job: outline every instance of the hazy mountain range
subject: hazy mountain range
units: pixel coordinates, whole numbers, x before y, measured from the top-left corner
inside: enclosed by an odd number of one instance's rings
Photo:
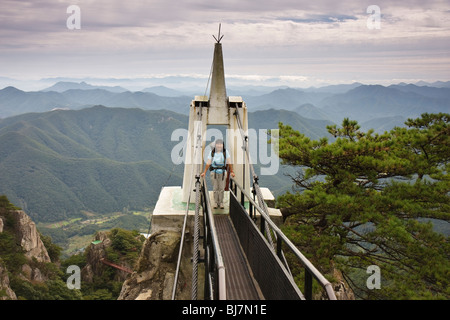
[[[66,111],[62,110],[42,113],[31,113],[5,119],[0,122],[0,194],[5,194],[37,221],[56,221],[80,215],[82,210],[98,213],[121,211],[124,207],[139,208],[149,207],[156,202],[162,184],[170,175],[172,167],[166,164],[171,163],[170,154],[172,146],[168,142],[171,137],[164,134],[186,125],[187,120],[186,116],[166,111],[162,112],[147,112],[140,109],[115,109],[103,107],[94,107],[77,111]],[[179,182],[179,170],[174,174],[172,182]]]
[[[404,86],[398,85],[386,87],[379,85],[360,85],[345,92],[340,93],[318,92],[313,92],[294,89],[279,89],[267,94],[255,97],[249,97],[245,100],[250,109],[262,109],[275,108],[295,111],[305,117],[313,119],[325,119],[340,124],[343,118],[348,117],[358,121],[365,128],[372,128],[377,129],[381,126],[391,129],[394,125],[402,125],[407,118],[420,116],[424,112],[433,113],[450,111],[450,88],[421,87],[414,85],[408,85]],[[393,126],[386,127],[386,122],[390,122]]]
[[[0,120],[0,194],[6,194],[11,201],[25,210],[36,221],[58,221],[80,215],[83,210],[98,213],[104,213],[120,211],[124,208],[141,209],[155,204],[162,186],[166,183],[170,185],[181,185],[184,165],[174,165],[171,159],[171,150],[180,141],[171,141],[172,131],[181,128],[187,128],[188,116],[165,110],[145,110],[134,108],[108,108],[101,105],[79,110],[58,110],[41,113],[29,113]],[[253,112],[250,116],[250,126],[256,129],[276,129],[279,120],[301,129],[314,139],[327,134],[325,128],[329,121],[315,121],[303,118],[294,112],[282,110]],[[289,186],[288,179],[280,170],[278,177],[262,177],[262,181],[274,191]]]
[[[389,86],[373,85],[366,85],[358,83],[343,85],[332,85],[319,88],[297,89],[285,87],[276,88],[264,87],[250,87],[232,88],[227,91],[228,95],[241,95],[250,111],[273,109],[282,109],[296,112],[306,118],[321,120],[328,120],[338,124],[346,117],[356,120],[361,124],[364,129],[373,128],[379,131],[389,129],[396,125],[402,125],[407,118],[416,117],[425,112],[448,112],[450,108],[450,82],[437,82],[431,85],[421,82],[417,84],[407,84],[403,83]],[[41,91],[26,92],[10,86],[0,90],[0,119],[24,113],[49,111],[55,109],[80,109],[97,105],[103,105],[109,107],[139,108],[146,110],[168,110],[183,114],[188,114],[190,102],[195,95],[187,95],[183,92],[163,86],[148,87],[140,91],[129,91],[119,86],[94,86],[84,82],[77,83],[61,81]]]
[[[12,87],[7,87],[0,91],[0,117],[4,118],[7,117],[30,112],[43,112],[58,109],[80,109],[97,105],[104,105],[110,107],[120,107],[133,108],[137,107],[148,110],[153,110],[162,109],[174,111],[181,113],[188,113],[191,97],[163,97],[150,92],[132,92],[128,91],[120,92],[114,92],[103,89],[70,89],[63,92],[49,91],[25,92]]]
[[[193,97],[163,86],[156,86],[133,92],[118,86],[94,86],[84,82],[59,82],[41,91],[26,92],[10,86],[0,90],[0,155],[0,194],[6,194],[11,201],[24,209],[37,221],[56,221],[80,215],[83,210],[98,213],[120,211],[124,208],[142,208],[152,206],[156,201],[162,186],[168,181],[169,185],[181,185],[183,165],[174,166],[170,157],[172,148],[179,142],[170,141],[174,129],[187,128],[189,105]],[[334,123],[339,124],[344,117],[358,120],[364,129],[373,128],[379,131],[389,130],[396,125],[402,125],[407,118],[417,117],[424,112],[450,112],[450,88],[446,87],[449,83],[439,83],[435,86],[411,84],[401,84],[389,86],[354,84],[307,89],[250,87],[228,89],[228,95],[240,94],[249,108],[249,128],[260,129],[277,129],[279,120],[315,139],[328,135],[326,126]],[[261,184],[268,187],[276,194],[289,189],[292,184],[285,173],[290,168],[282,168],[276,176],[261,176]]]

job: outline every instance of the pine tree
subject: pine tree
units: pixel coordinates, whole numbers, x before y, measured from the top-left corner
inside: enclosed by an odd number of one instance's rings
[[[285,231],[291,238],[318,266],[324,274],[336,267],[341,271],[347,281],[361,298],[376,299],[429,299],[450,298],[450,249],[447,235],[435,232],[430,219],[447,224],[450,217],[450,178],[449,174],[450,142],[449,114],[435,114],[423,114],[419,119],[408,119],[405,128],[395,128],[383,134],[377,134],[372,130],[362,132],[357,122],[345,118],[341,127],[327,126],[328,131],[336,139],[330,143],[328,139],[312,140],[287,125],[279,124],[279,155],[283,163],[298,168],[296,175],[291,177],[294,183],[293,191],[280,196],[277,201],[286,221]],[[371,265],[379,266],[381,274],[381,288],[369,290],[364,279],[368,277],[366,270]]]

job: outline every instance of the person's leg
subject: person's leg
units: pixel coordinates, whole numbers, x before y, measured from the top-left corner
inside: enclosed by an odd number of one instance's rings
[[[218,189],[219,193],[218,198],[218,205],[221,207],[219,208],[223,208],[223,204],[224,192],[226,182],[225,173],[221,173],[223,174],[217,175],[218,185]]]
[[[213,186],[214,201],[213,206],[216,209],[219,204],[219,195],[218,191],[219,187],[218,183],[219,183],[218,175],[215,174],[214,171],[211,171],[211,175],[210,175]]]

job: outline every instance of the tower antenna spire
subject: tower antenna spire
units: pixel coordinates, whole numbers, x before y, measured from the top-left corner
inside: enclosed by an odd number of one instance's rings
[[[216,43],[220,43],[220,42],[224,35],[222,35],[220,34],[221,30],[221,23],[219,23],[219,30],[217,38],[213,35],[214,39],[218,42]]]

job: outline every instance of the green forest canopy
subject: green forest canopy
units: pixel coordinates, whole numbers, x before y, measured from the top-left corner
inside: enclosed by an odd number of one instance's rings
[[[330,273],[334,267],[339,269],[356,294],[361,298],[381,299],[450,298],[450,250],[447,236],[434,231],[431,223],[422,218],[440,219],[448,222],[450,217],[450,178],[449,174],[450,140],[449,114],[424,114],[418,119],[408,119],[406,128],[395,128],[383,134],[376,134],[372,131],[362,132],[357,122],[345,118],[340,128],[335,125],[326,128],[337,139],[331,143],[326,139],[312,140],[289,126],[280,123],[279,155],[283,162],[298,169],[296,175],[291,177],[294,183],[294,190],[279,197],[277,202],[286,220],[285,232],[316,264],[325,273]],[[381,289],[368,291],[365,281],[357,280],[358,270],[366,270],[369,265],[377,265],[381,271]]]

